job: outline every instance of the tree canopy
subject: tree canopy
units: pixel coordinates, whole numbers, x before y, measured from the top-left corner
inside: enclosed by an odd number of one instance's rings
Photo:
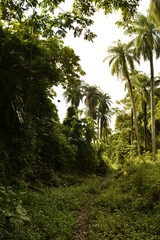
[[[28,237],[35,239],[65,239],[69,239],[73,237],[66,224],[65,218],[69,219],[77,215],[77,211],[92,193],[97,194],[100,190],[97,186],[101,181],[102,191],[106,188],[106,201],[103,195],[98,201],[100,212],[99,220],[103,222],[103,227],[100,231],[100,238],[106,238],[107,234],[103,235],[105,226],[101,203],[106,205],[112,201],[110,210],[112,223],[116,232],[114,236],[124,238],[123,233],[119,232],[120,220],[124,217],[120,215],[121,202],[117,201],[116,185],[119,178],[119,190],[127,202],[129,212],[133,217],[133,211],[130,212],[130,196],[137,195],[133,210],[137,210],[137,217],[143,206],[148,210],[144,213],[142,235],[131,234],[128,226],[126,236],[151,237],[150,233],[146,234],[146,228],[150,223],[150,213],[154,219],[156,210],[156,229],[153,223],[150,229],[157,234],[159,230],[159,201],[160,197],[158,165],[160,146],[160,77],[154,75],[154,57],[160,58],[159,17],[157,10],[153,19],[153,11],[160,1],[151,1],[150,11],[150,17],[141,14],[135,15],[139,0],[100,0],[88,1],[74,0],[71,11],[64,11],[61,7],[62,0],[0,0],[0,7],[0,147],[0,239],[28,239]],[[93,41],[96,35],[91,29],[93,22],[92,17],[100,8],[106,14],[119,10],[122,14],[122,21],[118,25],[129,26],[126,32],[131,35],[131,41],[124,43],[117,39],[109,48],[106,57],[109,61],[108,70],[122,81],[125,81],[126,96],[117,103],[117,107],[113,109],[111,95],[96,85],[88,85],[83,79],[85,73],[80,64],[81,59],[70,46],[65,46],[63,41],[68,31],[72,30],[75,37],[83,36],[85,40]],[[58,108],[55,103],[56,97],[56,87],[61,85],[63,89],[64,100],[68,104],[65,118],[60,122]],[[70,193],[69,197],[65,198],[63,193],[62,202],[55,188],[63,185],[63,190],[74,184],[73,192],[77,194],[74,198],[74,204],[70,203],[74,194]],[[108,182],[104,183],[101,179],[109,173],[113,176],[111,186],[114,185],[114,194],[108,193]],[[138,67],[137,62],[141,68],[142,59],[149,61],[150,65],[150,74],[143,73]],[[93,180],[88,188],[84,185],[81,193],[75,189],[87,178],[92,176]],[[25,205],[32,203],[28,208],[32,218],[27,217],[22,198]],[[115,130],[111,129],[110,121],[114,113],[115,117]],[[48,218],[53,204],[54,207],[53,221]],[[150,176],[146,177],[146,167],[151,167],[154,172],[147,171]],[[42,212],[37,204],[41,204],[40,198],[45,206]],[[58,237],[59,227],[66,233]],[[117,217],[119,225],[115,223],[113,216]],[[69,220],[71,225],[75,228],[76,223]],[[143,203],[143,193],[147,200]],[[99,180],[95,188],[95,179]],[[135,230],[140,225],[136,222]],[[110,233],[113,239],[113,228]],[[48,206],[46,216],[44,210]],[[61,214],[59,218],[55,218],[57,214]],[[108,78],[105,84],[110,84]],[[129,197],[125,195],[130,190]],[[54,193],[58,195],[53,200]],[[149,209],[149,216],[145,216]],[[61,218],[61,227],[58,223]],[[95,228],[100,226],[94,223]],[[30,191],[36,191],[37,195]],[[21,189],[25,191],[20,193]]]

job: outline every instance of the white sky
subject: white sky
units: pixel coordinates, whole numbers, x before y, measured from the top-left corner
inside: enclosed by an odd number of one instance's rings
[[[123,29],[116,27],[115,22],[121,17],[117,14],[105,16],[101,10],[95,14],[94,18],[94,24],[92,30],[97,34],[97,38],[95,38],[93,43],[87,41],[83,39],[83,37],[78,38],[74,38],[73,33],[69,32],[67,36],[64,40],[65,45],[67,45],[74,49],[76,55],[80,56],[82,69],[86,72],[86,76],[83,77],[83,80],[91,85],[95,84],[101,88],[104,92],[109,94],[112,98],[113,106],[115,106],[116,100],[121,100],[125,95],[124,88],[124,84],[119,80],[117,80],[117,77],[110,74],[111,71],[108,65],[108,62],[103,63],[103,59],[107,56],[107,51],[108,47],[112,45],[113,41],[117,41],[119,38],[123,42],[127,41],[127,37],[123,33]],[[62,101],[56,104],[58,108],[60,120],[64,118],[66,111],[66,106],[65,102],[62,97],[60,88],[57,90],[56,88],[58,98]],[[139,7],[138,11],[146,15],[146,9],[148,8],[150,0],[142,0]],[[73,5],[71,0],[63,4],[61,4],[61,8],[66,11]],[[144,72],[149,73],[149,63],[145,62],[141,68]],[[115,119],[113,118],[111,126],[113,127]]]

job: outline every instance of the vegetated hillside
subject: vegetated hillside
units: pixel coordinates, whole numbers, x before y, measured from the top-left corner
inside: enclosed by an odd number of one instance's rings
[[[160,239],[160,230],[159,223],[160,217],[159,213],[160,209],[160,162],[154,163],[144,159],[138,159],[133,162],[130,161],[116,170],[109,171],[105,177],[101,177],[93,176],[89,178],[67,177],[59,187],[55,188],[47,188],[42,186],[38,188],[21,186],[18,190],[12,188],[0,189],[1,193],[5,198],[1,199],[1,209],[2,209],[0,221],[1,239],[13,240],[24,239],[42,240],[49,239],[77,239],[77,231],[80,236],[86,236],[82,239],[96,240],[105,239]],[[83,234],[82,232],[84,228],[78,225],[79,217],[87,207],[87,216],[81,220],[80,225],[87,224],[86,229],[87,233]],[[2,213],[8,213],[7,222],[4,222]]]

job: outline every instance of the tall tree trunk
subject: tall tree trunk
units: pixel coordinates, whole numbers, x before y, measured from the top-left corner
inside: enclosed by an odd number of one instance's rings
[[[153,58],[153,53],[151,49],[150,51],[150,62],[151,78],[151,88],[150,93],[151,109],[151,125],[152,141],[152,148],[153,160],[155,160],[155,103],[154,96],[155,88],[154,73]]]
[[[133,145],[133,109],[131,109],[131,145]]]
[[[97,122],[98,126],[97,133],[97,139],[99,139],[100,134],[99,133],[100,129],[99,124],[100,126],[99,120],[100,122],[100,114],[98,109],[98,117]]]
[[[136,111],[134,99],[132,87],[129,76],[128,72],[127,74],[127,78],[129,86],[130,94],[132,103],[133,113],[135,126],[136,134],[137,141],[138,155],[140,155],[140,142],[139,133],[137,120]]]
[[[79,107],[78,103],[75,102],[74,107],[75,105],[76,110],[78,110],[78,105]]]
[[[5,48],[5,41],[4,44],[1,46],[3,46],[2,51],[0,58],[0,64],[1,64],[3,56],[4,56]]]
[[[26,106],[29,111],[31,111],[32,107],[32,103],[31,103],[33,95],[32,93],[33,89],[32,90],[33,86],[33,68],[32,70],[33,66],[33,50],[34,34],[34,13],[35,11],[33,7],[32,20],[31,35],[31,40],[30,55],[30,76],[28,84],[28,93]]]
[[[134,122],[133,115],[133,107],[131,110],[131,147],[133,144],[134,139],[133,126]],[[133,154],[133,149],[131,148],[132,149],[131,153],[132,161],[134,157]]]
[[[100,139],[102,139],[102,135],[103,123],[103,114],[101,112],[100,125]]]
[[[145,101],[144,104],[144,140],[145,148],[145,152],[147,152],[147,106]]]
[[[108,124],[106,123],[105,129],[104,142],[106,142],[108,145],[108,131],[107,133],[108,128]]]

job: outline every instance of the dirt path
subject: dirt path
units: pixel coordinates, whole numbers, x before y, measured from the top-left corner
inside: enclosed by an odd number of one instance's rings
[[[90,210],[90,206],[95,200],[96,194],[93,194],[83,206],[81,210],[78,212],[77,223],[78,221],[78,226],[77,230],[73,239],[76,240],[87,240],[89,239],[88,234],[89,234],[88,227],[88,215]],[[99,188],[99,192],[98,190],[99,194],[102,189],[103,185],[103,184],[106,180],[106,178],[103,178],[101,182]]]
[[[81,210],[78,214],[78,220],[77,218],[78,224],[78,228],[75,234],[74,239],[75,240],[88,240],[88,216],[90,204],[90,200],[88,200],[85,204]]]

